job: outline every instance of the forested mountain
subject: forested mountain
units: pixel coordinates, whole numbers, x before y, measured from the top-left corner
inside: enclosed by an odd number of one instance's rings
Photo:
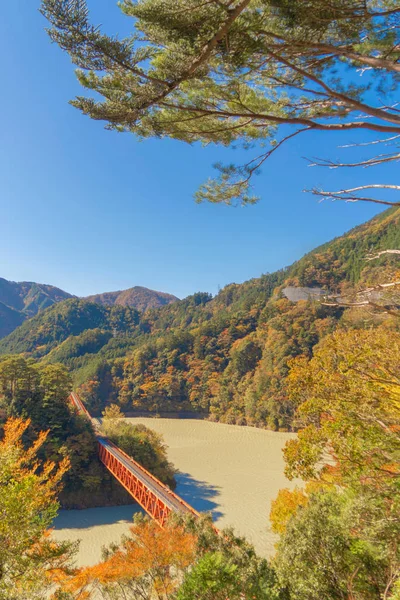
[[[133,308],[118,306],[109,307],[74,299],[57,304],[26,322],[0,343],[0,353],[24,352],[47,363],[62,362],[72,370],[76,386],[81,386],[81,393],[93,410],[110,401],[117,402],[125,410],[137,409],[155,411],[195,410],[225,422],[268,426],[275,429],[293,427],[293,407],[287,398],[285,378],[292,358],[301,355],[310,356],[314,345],[336,328],[365,328],[381,322],[381,316],[355,308],[327,306],[314,299],[292,302],[283,295],[286,287],[322,287],[328,292],[348,294],[369,285],[398,278],[398,260],[385,254],[373,261],[366,260],[371,253],[400,246],[400,209],[391,209],[345,235],[316,249],[288,268],[244,283],[227,285],[214,299],[208,293],[198,293],[183,300],[141,314]]]
[[[72,298],[63,302],[58,303],[31,319],[26,321],[11,334],[0,342],[2,353],[21,353],[26,352],[38,358],[47,355],[55,348],[59,354],[62,350],[62,343],[69,338],[76,341],[79,346],[78,355],[88,352],[95,352],[107,341],[114,336],[121,335],[135,335],[139,321],[139,313],[135,308],[118,306],[110,307],[81,300],[77,298]],[[102,341],[96,342],[97,334]]]
[[[92,295],[82,299],[87,300],[87,301],[112,306],[116,305],[125,306],[131,306],[141,311],[153,308],[157,308],[169,304],[178,300],[177,297],[167,293],[155,291],[141,286],[136,286],[129,289],[125,290]]]
[[[54,286],[32,282],[16,282],[8,281],[0,277],[0,302],[8,306],[24,313],[29,316],[33,316],[39,311],[44,309],[55,303],[72,297],[72,295]]]
[[[20,311],[14,309],[0,302],[0,338],[5,337],[20,325],[25,319],[25,315]]]
[[[54,304],[76,296],[53,286],[31,282],[12,282],[0,277],[0,338],[7,336],[27,319],[48,308]],[[124,306],[133,307],[141,311],[160,307],[174,302],[179,299],[170,294],[156,291],[144,287],[136,286],[126,290],[93,295],[83,299],[85,300],[106,306]]]
[[[12,282],[0,277],[0,337],[6,336],[26,319],[49,307],[55,303],[72,297],[72,295],[54,286],[32,282]]]

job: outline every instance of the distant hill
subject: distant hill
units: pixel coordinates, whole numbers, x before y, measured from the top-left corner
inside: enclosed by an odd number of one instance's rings
[[[0,337],[4,337],[10,333],[26,319],[51,306],[55,303],[60,302],[74,296],[54,286],[32,282],[15,282],[0,278]]]
[[[73,297],[72,295],[54,286],[32,282],[15,282],[0,278],[0,302],[7,306],[28,316],[33,316],[42,310],[57,302]]]
[[[54,286],[32,282],[15,282],[0,278],[0,338],[7,336],[26,320],[57,303],[76,297]],[[140,311],[162,307],[179,299],[170,294],[151,290],[144,287],[137,286],[127,290],[105,293],[90,296],[82,300],[106,306],[120,306],[133,307]]]
[[[2,302],[0,302],[0,337],[4,337],[11,333],[15,329],[26,319],[25,315],[20,311],[14,309],[6,305]]]
[[[136,286],[129,289],[125,290],[92,295],[82,299],[90,302],[94,302],[102,305],[111,306],[117,305],[133,307],[142,312],[151,309],[167,305],[177,301],[177,297],[167,293],[155,291],[141,286]]]
[[[238,284],[227,285],[215,297],[201,292],[159,308],[153,308],[140,313],[134,308],[115,304],[111,306],[74,298],[58,303],[25,322],[0,342],[0,353],[25,353],[48,362],[61,362],[69,367],[84,399],[91,408],[99,409],[107,402],[114,401],[126,410],[150,411],[155,413],[193,410],[210,415],[212,419],[230,423],[266,426],[277,429],[293,427],[293,407],[286,394],[285,381],[292,357],[312,355],[313,348],[324,336],[339,328],[375,327],[383,316],[362,310],[321,304],[316,297],[321,290],[338,294],[350,293],[378,283],[399,280],[399,257],[382,256],[374,261],[365,260],[372,253],[400,246],[400,209],[391,209],[360,226],[312,251],[288,268]],[[396,320],[386,326],[400,327]]]
[[[78,353],[95,352],[100,349],[103,344],[115,335],[132,334],[139,322],[139,312],[131,307],[114,306],[114,307],[105,306],[76,298],[71,298],[55,304],[45,311],[26,321],[8,336],[0,341],[1,351],[5,353],[31,353],[36,357],[45,356],[57,347],[57,354],[63,355],[62,343],[70,337],[70,349],[67,356],[74,356],[78,348]],[[83,338],[79,339],[77,344],[72,342],[82,334]]]

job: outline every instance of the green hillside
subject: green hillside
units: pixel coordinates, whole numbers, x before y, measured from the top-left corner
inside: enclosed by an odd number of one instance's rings
[[[24,321],[25,317],[22,312],[8,306],[2,302],[0,302],[0,338],[4,337],[11,333],[15,329]]]
[[[57,346],[61,344],[71,336],[77,336],[89,330],[101,329],[109,332],[113,335],[123,334],[128,335],[134,332],[139,322],[139,313],[135,308],[118,306],[110,307],[88,302],[74,298],[54,305],[42,313],[24,323],[9,336],[0,341],[0,353],[28,353],[38,358],[46,355]],[[82,347],[84,352],[88,351],[83,343]],[[97,351],[100,345],[96,345],[93,351]]]
[[[38,313],[64,300],[76,297],[54,286],[32,282],[15,282],[0,278],[0,339],[8,335],[26,320],[34,316]],[[138,286],[125,290],[94,295],[82,299],[86,301],[106,306],[131,307],[141,311],[164,306],[179,300],[173,295],[148,289],[148,288]],[[93,327],[89,322],[88,327]]]
[[[0,353],[23,352],[49,362],[63,362],[72,370],[76,385],[81,386],[81,393],[93,410],[110,401],[117,402],[126,410],[170,411],[195,410],[225,422],[268,426],[275,429],[293,427],[293,409],[286,397],[285,380],[290,359],[295,356],[311,354],[313,346],[324,336],[338,327],[370,327],[381,321],[379,315],[367,315],[359,310],[325,306],[313,301],[290,302],[282,293],[286,286],[320,287],[336,293],[351,290],[395,277],[398,266],[394,257],[385,256],[373,261],[365,261],[370,253],[384,249],[400,247],[400,210],[391,209],[345,235],[316,249],[288,268],[244,283],[227,285],[214,299],[207,293],[198,293],[185,299],[140,315],[135,309],[118,306],[108,307],[73,299],[57,304],[24,324],[0,343]]]

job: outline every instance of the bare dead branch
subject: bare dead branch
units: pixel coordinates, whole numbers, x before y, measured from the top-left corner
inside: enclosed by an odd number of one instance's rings
[[[379,312],[382,312],[400,318],[400,310],[395,310],[395,304],[393,303],[384,305],[379,304],[375,301],[368,298],[373,292],[382,291],[395,288],[400,288],[400,281],[393,281],[395,282],[381,283],[358,291],[354,294],[336,295],[332,294],[325,297],[325,299],[320,303],[325,306],[346,308],[357,307],[370,307]],[[389,250],[387,251],[381,251],[376,257],[383,254],[393,252]],[[400,254],[400,250],[394,250],[393,253]],[[354,300],[349,296],[353,296]]]
[[[395,154],[394,153],[390,154],[381,154],[374,157],[365,161],[361,161],[357,163],[341,163],[329,160],[330,159],[314,159],[314,162],[307,158],[305,159],[309,161],[309,167],[319,166],[331,168],[352,167],[366,167],[375,166],[382,163],[395,161],[400,160],[400,153]]]
[[[290,139],[310,129],[310,127],[305,127],[294,132],[286,136],[276,144],[273,148],[252,160],[248,162],[245,166],[248,167],[253,163],[256,162],[256,166],[251,168],[252,172],[257,169],[277,150],[286,142]]]
[[[316,188],[302,190],[304,191],[320,197],[322,199],[330,199],[333,201],[337,200],[344,201],[349,203],[362,202],[366,202],[378,204],[393,207],[400,206],[400,201],[394,202],[383,200],[371,197],[367,197],[351,195],[346,195],[347,191],[345,190],[338,192],[333,192],[321,190]]]
[[[400,12],[400,8],[394,8],[396,9],[392,9],[384,11],[368,12],[368,15],[373,18],[386,16],[394,14]]]
[[[398,287],[400,286],[400,281],[395,281],[393,282],[376,284],[376,285],[356,292],[354,296],[360,296],[372,293],[371,292],[384,290],[389,288]],[[333,299],[339,301],[340,299],[348,297],[350,295],[346,295],[342,296],[333,294],[328,296],[324,299],[329,300]],[[394,252],[400,254],[400,250]],[[381,252],[385,253],[386,251]]]
[[[312,81],[323,89],[329,96],[337,99],[343,101],[345,105],[352,106],[353,108],[373,117],[396,124],[400,122],[400,116],[390,114],[385,111],[366,104],[356,99],[335,90],[329,86],[321,79],[316,76],[305,69],[299,67],[294,63],[289,61],[281,55],[269,50],[269,54],[276,60],[280,62],[300,75]]]
[[[360,147],[374,145],[382,143],[392,142],[393,141],[400,138],[400,135],[396,135],[391,137],[382,139],[374,140],[368,142],[360,143],[348,144],[339,146],[339,148],[347,148]]]
[[[400,281],[396,281],[394,282],[384,283],[378,284],[372,287],[357,292],[357,295],[363,294],[370,293],[374,291],[383,290],[389,288],[396,287],[400,286]]]
[[[243,169],[247,171],[247,176],[244,178],[229,185],[234,188],[239,188],[246,185],[250,180],[255,171],[277,150],[287,141],[292,138],[309,129],[310,128],[304,128],[296,131],[288,135],[281,140],[267,152],[262,154],[248,162],[243,168]]]
[[[335,192],[331,192],[331,193],[336,194],[351,193],[366,189],[383,189],[400,190],[400,185],[388,184],[370,184],[368,185],[364,185],[353,188],[347,188],[347,189]]]

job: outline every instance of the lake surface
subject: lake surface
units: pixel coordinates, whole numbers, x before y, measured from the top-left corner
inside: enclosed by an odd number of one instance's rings
[[[233,526],[237,532],[245,536],[254,543],[259,553],[266,556],[272,555],[276,539],[269,527],[269,515],[271,500],[275,498],[279,489],[283,487],[293,488],[295,484],[284,477],[283,445],[295,434],[277,433],[253,428],[222,424],[199,420],[173,419],[132,418],[127,420],[133,423],[142,423],[162,434],[169,449],[168,454],[170,460],[178,470],[176,492],[199,511],[210,511],[217,527]],[[131,506],[99,508],[76,511],[61,511],[55,522],[54,536],[58,539],[81,539],[78,565],[91,565],[101,560],[101,547],[118,541],[123,533],[127,533],[134,512],[139,510],[136,504]]]

